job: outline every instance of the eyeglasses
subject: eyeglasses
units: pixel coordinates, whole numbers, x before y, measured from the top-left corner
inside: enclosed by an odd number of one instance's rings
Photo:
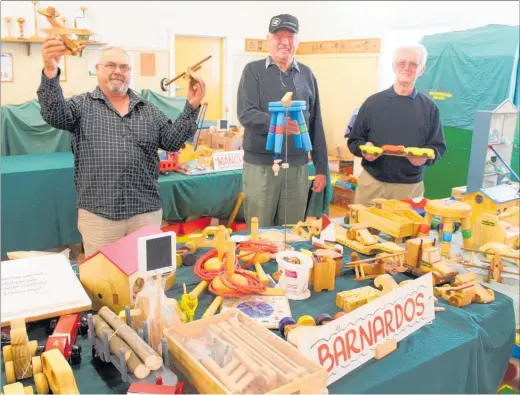
[[[105,67],[110,71],[115,71],[119,66],[119,68],[121,71],[121,73],[125,74],[129,72],[131,69],[131,67],[129,65],[125,64],[118,65],[114,63],[110,63],[106,64],[100,64],[100,65]]]
[[[406,67],[407,64],[409,68],[415,70],[413,69],[417,69],[419,65],[418,64],[414,62],[398,61],[396,64],[398,68],[402,69]]]

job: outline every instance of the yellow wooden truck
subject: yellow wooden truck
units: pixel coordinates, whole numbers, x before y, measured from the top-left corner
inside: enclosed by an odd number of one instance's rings
[[[433,274],[433,285],[445,284],[453,281],[458,273],[456,270],[451,267],[442,259],[439,248],[435,247],[435,241],[428,238],[414,238],[416,239],[411,239],[406,242],[406,250],[404,266],[408,268],[413,275],[420,276],[430,272]]]

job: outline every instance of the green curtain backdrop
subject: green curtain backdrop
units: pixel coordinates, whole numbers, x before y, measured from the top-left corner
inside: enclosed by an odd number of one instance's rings
[[[519,74],[518,62],[519,26],[489,25],[483,27],[461,31],[425,36],[421,41],[428,51],[428,59],[425,72],[417,81],[417,89],[432,98],[439,108],[448,145],[448,149],[445,158],[427,171],[425,176],[426,196],[430,198],[448,197],[453,187],[466,185],[472,133],[476,111],[486,109],[493,105],[497,105],[509,98],[518,106]],[[517,128],[511,164],[514,169],[518,170],[519,153],[518,155],[519,138]]]

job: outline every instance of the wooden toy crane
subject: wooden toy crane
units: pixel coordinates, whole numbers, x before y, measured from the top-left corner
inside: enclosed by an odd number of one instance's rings
[[[168,86],[177,80],[181,78],[186,79],[184,80],[189,80],[191,85],[195,84],[196,81],[194,77],[194,73],[202,68],[202,64],[212,58],[211,54],[191,67],[189,67],[183,72],[179,74],[169,81],[165,82],[163,86]]]
[[[75,56],[81,53],[86,46],[68,36],[73,34],[89,36],[93,34],[90,30],[84,29],[72,29],[68,28],[57,20],[60,15],[54,7],[49,7],[45,9],[38,9],[38,13],[46,17],[53,28],[46,28],[41,30],[52,35],[59,35],[67,48],[66,55],[70,55]]]

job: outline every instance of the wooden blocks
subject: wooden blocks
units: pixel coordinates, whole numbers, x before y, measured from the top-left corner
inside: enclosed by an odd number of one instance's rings
[[[314,264],[312,270],[312,285],[315,292],[320,292],[323,290],[334,291],[335,287],[336,265],[335,260],[327,256],[323,256],[316,259],[314,259]]]

